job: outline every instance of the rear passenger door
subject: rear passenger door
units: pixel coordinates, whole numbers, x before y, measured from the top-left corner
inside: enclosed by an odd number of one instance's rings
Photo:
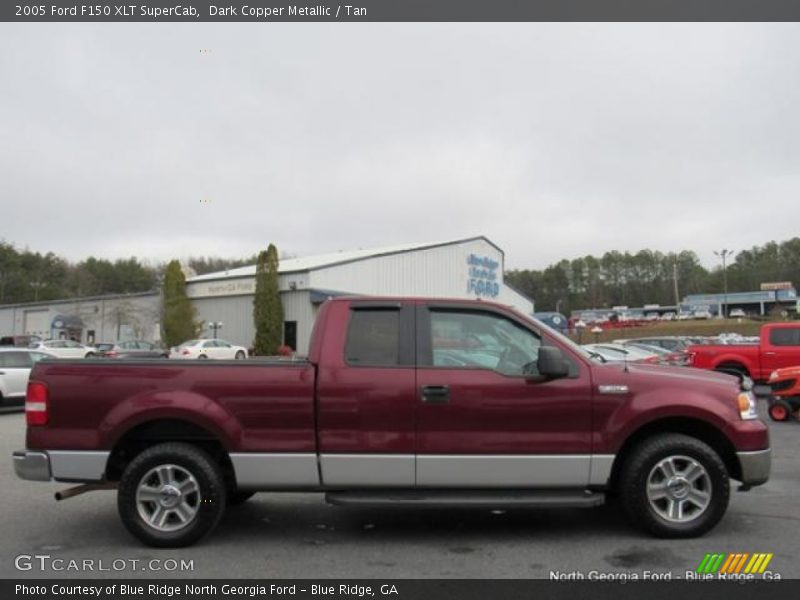
[[[412,487],[415,482],[415,414],[418,398],[415,381],[414,354],[414,330],[415,316],[413,304],[366,301],[336,304],[325,335],[333,339],[345,339],[344,349],[327,344],[328,353],[320,363],[318,375],[318,433],[322,484],[329,488],[344,487]]]

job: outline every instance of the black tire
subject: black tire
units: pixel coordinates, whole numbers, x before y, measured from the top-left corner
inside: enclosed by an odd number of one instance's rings
[[[118,486],[118,510],[124,525],[133,535],[146,544],[155,547],[183,547],[193,544],[213,529],[219,521],[226,507],[227,492],[219,465],[203,450],[191,444],[168,442],[147,449],[133,459],[124,470]],[[161,465],[171,465],[190,474],[196,481],[198,492],[190,497],[195,506],[193,518],[176,530],[167,531],[156,528],[144,519],[137,500],[137,494],[146,476]],[[154,501],[150,506],[154,513],[159,507]]]
[[[238,351],[235,355],[235,359],[238,360],[243,360],[246,358],[246,354],[244,352],[240,351]]]
[[[243,504],[257,493],[253,491],[247,491],[229,490],[227,497],[227,506],[237,506]]]
[[[700,536],[714,527],[725,514],[729,502],[730,488],[729,475],[719,455],[707,444],[695,438],[681,434],[660,434],[644,441],[634,448],[623,464],[620,481],[620,495],[623,506],[632,523],[656,536],[666,538],[686,538]],[[654,481],[665,472],[661,468],[666,462],[675,466],[686,465],[686,471],[681,470],[678,474],[688,473],[689,464],[700,465],[705,472],[688,489],[689,494],[708,494],[707,504],[702,510],[691,500],[674,498],[667,494],[687,492],[687,488],[681,478],[657,481],[666,493],[664,498],[651,501],[648,497],[648,481]],[[660,513],[670,512],[676,502],[690,513],[685,516],[678,514],[674,520]],[[674,481],[673,487],[666,485],[667,481]]]
[[[198,356],[198,360],[199,359],[205,360],[209,358],[205,355],[202,354]]]
[[[88,359],[90,358],[94,358],[96,357],[95,353],[91,352],[88,352],[85,356],[84,358]]]
[[[791,406],[788,402],[781,400],[775,400],[770,405],[768,411],[770,418],[774,421],[779,422],[788,421],[793,412]]]

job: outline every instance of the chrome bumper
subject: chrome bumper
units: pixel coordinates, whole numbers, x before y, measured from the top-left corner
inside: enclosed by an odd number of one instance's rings
[[[48,451],[32,450],[21,450],[13,453],[14,465],[17,476],[23,479],[37,481],[47,481],[52,480],[68,482],[98,482],[104,480],[104,473],[109,455],[109,451],[77,451],[55,450]]]
[[[748,486],[755,486],[763,484],[769,479],[771,467],[771,448],[766,450],[747,452],[737,452],[737,456],[739,460],[741,468],[741,482]]]
[[[29,451],[18,451],[13,453],[13,459],[15,472],[18,477],[22,479],[36,481],[51,481],[51,476],[50,461],[49,457],[46,453],[39,451]]]

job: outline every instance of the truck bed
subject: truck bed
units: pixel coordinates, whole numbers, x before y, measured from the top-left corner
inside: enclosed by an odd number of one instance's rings
[[[47,427],[28,428],[27,444],[29,448],[107,450],[113,447],[118,433],[148,422],[164,419],[184,419],[218,437],[228,451],[253,452],[316,452],[314,405],[314,366],[306,360],[189,361],[169,360],[59,360],[42,361],[36,364],[31,374],[30,381],[46,381],[50,391],[50,420]]]

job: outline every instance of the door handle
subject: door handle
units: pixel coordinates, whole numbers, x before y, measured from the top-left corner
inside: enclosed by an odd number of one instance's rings
[[[775,356],[776,354],[776,352],[772,351],[767,351],[763,353],[763,355],[768,356]]]
[[[448,386],[423,386],[422,389],[421,399],[423,403],[430,404],[447,404],[450,400],[450,391]]]

